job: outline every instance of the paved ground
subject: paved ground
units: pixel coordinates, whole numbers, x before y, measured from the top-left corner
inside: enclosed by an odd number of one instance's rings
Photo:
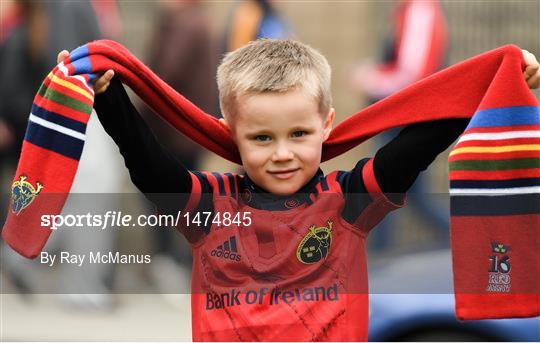
[[[8,294],[1,294],[0,299],[0,341],[117,341],[191,341],[191,318],[189,302],[189,295],[166,295],[174,299],[166,299],[164,295],[155,294],[151,295],[115,295],[118,304],[113,311],[90,311],[76,310],[63,304],[58,295],[33,295],[31,301],[24,301],[20,295]]]

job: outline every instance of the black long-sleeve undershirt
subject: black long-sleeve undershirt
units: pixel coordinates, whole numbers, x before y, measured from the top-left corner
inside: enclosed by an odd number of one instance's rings
[[[119,79],[114,77],[106,92],[96,96],[94,106],[99,119],[105,130],[112,138],[119,148],[134,184],[143,193],[189,193],[191,189],[191,178],[187,169],[159,143],[130,100]]]
[[[374,172],[382,191],[386,193],[405,193],[413,184],[420,172],[426,170],[439,154],[448,148],[459,136],[465,129],[470,119],[446,119],[442,120],[412,124],[407,126],[393,139],[377,151],[373,162]]]
[[[99,118],[106,131],[118,145],[133,182],[140,191],[146,194],[157,193],[191,193],[191,178],[187,169],[162,146],[158,142],[131,102],[125,90],[117,78],[113,79],[107,91],[97,96],[94,105]],[[405,193],[412,185],[420,172],[426,169],[440,153],[446,149],[463,131],[468,123],[468,119],[449,119],[408,125],[394,139],[377,151],[374,161],[374,172],[381,189],[386,193]]]

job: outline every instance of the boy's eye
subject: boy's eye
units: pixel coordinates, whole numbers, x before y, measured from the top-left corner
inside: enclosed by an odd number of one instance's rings
[[[266,135],[257,135],[256,137],[255,135],[255,140],[259,141],[260,142],[265,142],[270,140],[270,136]]]
[[[306,131],[296,131],[292,133],[292,136],[296,138],[304,136],[307,134]]]

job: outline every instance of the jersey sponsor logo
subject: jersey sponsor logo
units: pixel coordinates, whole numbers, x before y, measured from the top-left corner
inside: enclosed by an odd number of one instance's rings
[[[222,309],[245,304],[251,305],[255,304],[262,305],[262,304],[275,305],[289,304],[303,302],[339,301],[338,285],[335,283],[327,287],[309,287],[289,289],[271,288],[263,287],[258,289],[244,290],[231,289],[230,291],[224,293],[206,292],[206,310]]]
[[[36,188],[30,182],[26,181],[27,176],[21,175],[19,180],[13,182],[11,190],[12,212],[17,215],[31,204],[39,194],[43,188],[42,184],[36,181]]]
[[[210,255],[219,258],[227,259],[238,262],[241,260],[241,256],[238,252],[236,240],[236,237],[233,235],[216,248],[212,250]]]
[[[492,254],[489,259],[490,263],[488,278],[488,285],[486,290],[489,292],[493,292],[506,293],[510,291],[511,281],[510,272],[511,268],[510,261],[510,248],[509,246],[499,242],[494,242],[491,244]]]
[[[312,264],[326,258],[330,250],[332,239],[332,233],[333,221],[327,221],[327,226],[317,227],[314,224],[310,227],[308,232],[298,246],[296,254],[299,261],[306,264]]]

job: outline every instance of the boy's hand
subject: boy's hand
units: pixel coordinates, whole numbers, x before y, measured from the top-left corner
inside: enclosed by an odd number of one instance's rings
[[[95,94],[99,94],[105,92],[108,87],[110,84],[110,82],[114,75],[114,70],[110,69],[103,73],[95,80],[94,84],[94,88]],[[58,54],[57,59],[57,63],[59,63],[63,60],[69,56],[69,52],[67,50],[63,50]]]
[[[526,63],[526,68],[524,72],[524,76],[529,88],[534,89],[538,88],[540,85],[540,65],[535,56],[531,53],[526,50],[522,50],[523,55]]]

